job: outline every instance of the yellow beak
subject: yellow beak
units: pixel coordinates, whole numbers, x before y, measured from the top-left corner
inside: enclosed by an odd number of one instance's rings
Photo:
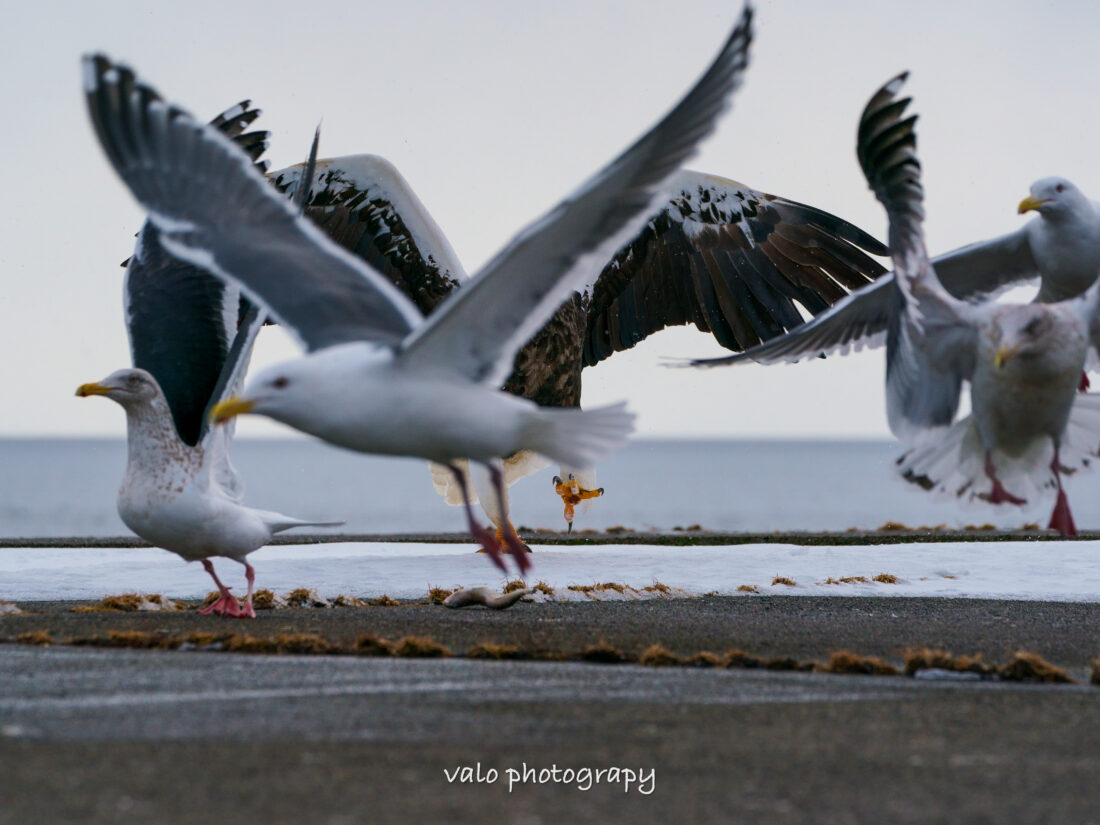
[[[995,354],[994,364],[997,369],[1001,369],[1007,361],[1014,357],[1018,350],[1018,347],[1009,347],[1001,346]]]
[[[210,418],[213,423],[217,424],[221,424],[239,415],[250,412],[256,405],[255,401],[246,400],[234,397],[231,397],[219,403],[212,408],[210,412]]]
[[[1028,196],[1021,201],[1018,206],[1018,214],[1022,214],[1032,210],[1038,210],[1041,205],[1048,201],[1030,196]]]
[[[107,395],[112,389],[99,383],[94,382],[82,384],[78,387],[75,394],[79,397],[87,397],[97,395]]]

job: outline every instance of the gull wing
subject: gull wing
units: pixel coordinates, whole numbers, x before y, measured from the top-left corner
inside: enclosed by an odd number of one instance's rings
[[[815,315],[882,275],[886,269],[867,254],[886,255],[886,246],[855,226],[822,210],[707,174],[685,170],[676,175],[671,201],[606,266],[592,289],[586,327],[584,363],[592,366],[615,352],[627,349],[664,327],[692,323],[731,351],[745,350],[803,324],[798,305]]]
[[[552,211],[523,230],[475,276],[449,298],[404,344],[399,358],[410,367],[451,370],[471,380],[499,387],[511,370],[516,353],[573,293],[587,284],[626,240],[634,235],[666,198],[668,179],[709,133],[741,80],[746,67],[751,34],[751,10],[746,8],[731,36],[703,77],[664,120]]]
[[[210,464],[216,481],[226,495],[237,501],[242,501],[244,492],[243,482],[230,460],[229,445],[235,433],[235,419],[216,426],[210,426],[210,410],[219,402],[240,393],[251,357],[253,345],[266,320],[265,315],[258,306],[241,301],[243,311],[236,334],[232,340],[220,375],[203,414],[205,431],[202,442],[212,460]]]
[[[95,131],[111,163],[161,232],[160,242],[170,254],[236,284],[311,351],[344,342],[364,340],[395,347],[422,319],[414,305],[377,272],[330,241],[254,168],[250,159],[217,129],[201,125],[187,113],[162,101],[153,90],[137,82],[129,69],[114,65],[101,55],[84,60],[86,98]]]
[[[363,154],[318,160],[313,182],[305,199],[305,214],[332,240],[385,276],[427,316],[467,276],[450,243],[404,178],[390,162],[379,156]],[[269,177],[279,190],[296,199],[305,165],[299,164],[271,173]]]
[[[896,275],[893,282],[898,311],[891,314],[887,342],[887,413],[892,432],[906,440],[925,428],[950,425],[957,410],[961,383],[973,374],[977,350],[979,309],[952,296],[941,285],[926,252],[923,234],[923,198],[914,126],[917,116],[904,117],[910,99],[896,99],[907,74],[891,80],[871,98],[861,117],[856,150],[866,179],[889,216],[889,242]]]
[[[240,298],[239,290],[203,270],[167,254],[160,241],[160,232],[148,221],[140,230],[134,256],[125,262],[124,301],[133,364],[153,374],[166,399],[181,441],[193,447],[202,440],[207,424],[204,413],[216,391],[220,376],[233,358],[233,341],[250,306]],[[244,132],[260,113],[246,100],[220,114],[210,123],[242,148],[262,169],[259,158],[267,146],[267,132]]]
[[[766,364],[795,361],[879,345],[883,342],[894,306],[895,273],[891,272],[841,300],[811,320],[786,334],[739,354],[690,362],[699,366],[718,366],[748,361]],[[954,297],[965,300],[997,292],[1003,288],[1039,277],[1039,271],[1032,255],[1026,225],[1018,230],[994,239],[974,243],[933,259],[931,264],[943,288]]]

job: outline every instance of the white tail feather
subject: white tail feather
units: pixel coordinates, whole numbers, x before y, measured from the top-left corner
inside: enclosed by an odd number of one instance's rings
[[[258,511],[266,524],[275,533],[297,527],[335,527],[345,525],[345,521],[325,522],[301,520],[271,511]]]
[[[933,432],[897,459],[898,470],[904,478],[925,488],[956,497],[970,499],[990,493],[991,483],[985,472],[985,453],[970,415],[950,426]],[[998,478],[1009,493],[1031,503],[1046,489],[1054,487],[1056,483],[1052,472],[1053,444],[1049,437],[1036,438],[1020,455],[1011,455],[1001,450],[993,450],[993,463]],[[1076,396],[1059,450],[1060,464],[1069,472],[1090,468],[1100,453],[1100,392]]]
[[[579,467],[590,467],[598,464],[617,448],[623,445],[634,428],[635,415],[627,410],[625,402],[591,410],[539,408],[532,412],[523,432],[523,441],[530,449],[561,464]]]

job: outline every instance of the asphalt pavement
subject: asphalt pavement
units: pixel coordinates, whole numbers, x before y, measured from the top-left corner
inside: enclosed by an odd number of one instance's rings
[[[1087,685],[1035,685],[745,670],[451,659],[423,660],[352,656],[284,656],[0,644],[0,823],[208,822],[225,819],[280,823],[498,822],[502,823],[735,822],[802,823],[964,822],[1100,823],[1100,688]],[[383,631],[430,629],[458,648],[460,640],[557,627],[563,644],[590,637],[593,623],[624,647],[644,628],[687,650],[708,646],[709,634],[737,623],[744,642],[820,657],[840,638],[865,651],[895,650],[908,634],[927,642],[974,639],[997,653],[1029,640],[1077,674],[1097,646],[1094,606],[942,602],[929,600],[730,599],[618,605],[525,605],[503,614],[416,606],[362,609],[357,621]],[[41,615],[5,618],[0,629],[7,636],[17,622],[83,620],[86,633],[120,620],[191,624],[193,615],[73,614],[57,606]],[[247,630],[298,627],[352,619],[354,610],[273,611]]]

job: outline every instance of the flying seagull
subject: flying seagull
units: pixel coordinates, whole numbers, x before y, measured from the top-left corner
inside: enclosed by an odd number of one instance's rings
[[[190,561],[200,560],[220,591],[217,599],[199,613],[253,618],[252,598],[255,573],[246,556],[270,541],[274,533],[298,526],[335,526],[331,523],[310,522],[242,505],[243,485],[228,456],[233,427],[212,427],[207,416],[212,406],[240,389],[255,337],[265,319],[257,307],[242,297],[238,288],[166,253],[157,226],[147,221],[139,234],[134,255],[125,263],[124,295],[127,323],[134,369],[121,369],[97,382],[80,385],[77,396],[104,396],[120,404],[127,414],[128,464],[116,503],[123,522],[139,536]],[[266,132],[244,132],[260,113],[246,101],[220,114],[209,126],[232,141],[255,163],[266,147]],[[248,589],[243,606],[217,576],[211,560],[213,556],[227,557],[244,564]]]
[[[504,518],[508,517],[500,459],[525,449],[572,466],[592,466],[627,439],[633,418],[622,405],[587,411],[546,409],[498,390],[510,371],[517,352],[571,293],[589,281],[611,254],[630,238],[664,198],[668,180],[712,128],[744,74],[751,35],[751,11],[747,9],[711,67],[666,118],[567,199],[523,231],[428,318],[378,271],[331,241],[272,187],[241,152],[216,129],[206,128],[100,55],[85,60],[86,96],[95,130],[109,159],[162,234],[168,252],[239,286],[297,338],[308,353],[304,358],[270,368],[254,378],[241,397],[222,401],[211,412],[221,422],[245,412],[261,413],[337,445],[364,452],[419,457],[451,465],[458,485],[466,484],[454,461],[462,457],[487,467]],[[495,537],[478,523],[464,494],[470,530],[500,568],[505,569]],[[521,572],[530,565],[513,530],[504,535]]]
[[[581,402],[582,370],[636,344],[665,327],[691,323],[729,349],[738,352],[802,324],[799,305],[816,314],[886,270],[866,253],[885,255],[886,247],[863,231],[821,210],[712,175],[683,169],[672,180],[671,195],[640,231],[611,256],[591,286],[568,297],[540,330],[517,354],[504,390],[550,407],[579,407]],[[386,158],[363,154],[319,160],[306,201],[306,213],[329,237],[382,273],[427,316],[467,279],[466,272],[443,232],[400,172]],[[596,485],[594,469],[562,466],[553,481],[570,529],[576,504],[603,494]],[[468,480],[502,539],[503,525],[487,475],[474,465]],[[506,486],[545,466],[540,456],[524,452],[506,458],[503,469]],[[296,199],[301,195],[304,166],[299,164],[269,174],[277,188]],[[461,491],[448,467],[432,464],[433,482],[449,504],[463,504]]]
[[[896,275],[892,280],[891,345],[887,369],[887,406],[892,429],[912,446],[897,462],[904,477],[922,486],[995,503],[1024,504],[1033,490],[1055,487],[1058,495],[1049,526],[1069,536],[1077,533],[1062,483],[1062,474],[1090,464],[1100,449],[1100,402],[1095,395],[1078,395],[1078,382],[1089,351],[1099,334],[1100,284],[1094,284],[1081,296],[1054,303],[1004,304],[991,301],[972,303],[955,298],[943,287],[925,251],[920,166],[916,156],[915,117],[904,115],[910,99],[896,99],[906,77],[904,73],[876,92],[862,114],[858,137],[858,156],[867,180],[889,216],[889,242]],[[963,380],[970,382],[972,414],[953,424]]]

